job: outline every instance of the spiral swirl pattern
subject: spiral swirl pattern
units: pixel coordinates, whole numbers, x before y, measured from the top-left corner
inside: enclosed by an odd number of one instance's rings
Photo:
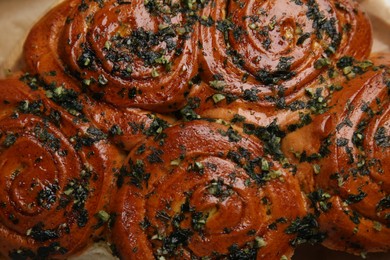
[[[358,79],[350,82],[350,96],[346,90],[342,93],[348,97],[345,103],[341,100],[336,106],[336,111],[326,124],[336,130],[330,147],[331,155],[321,163],[321,170],[317,180],[317,185],[323,189],[328,190],[335,196],[331,198],[332,207],[329,211],[320,216],[320,221],[329,232],[330,239],[324,243],[331,248],[341,249],[352,252],[383,251],[388,250],[390,246],[389,242],[390,232],[388,215],[390,211],[387,202],[389,194],[389,179],[390,169],[387,161],[390,155],[389,142],[389,111],[389,69],[387,68],[378,71],[368,72]]]
[[[0,241],[0,254],[14,258],[68,258],[99,237],[107,223],[109,240],[121,259],[204,259],[290,259],[298,244],[323,242],[326,247],[356,254],[388,250],[390,246],[389,144],[389,108],[390,69],[386,66],[375,66],[367,59],[371,46],[371,29],[368,19],[354,0],[250,0],[246,1],[68,0],[58,5],[33,27],[24,46],[24,55],[29,73],[21,78],[27,85],[14,78],[0,82]],[[373,58],[378,62],[390,63],[390,56]],[[131,152],[125,160],[120,150]]]
[[[329,105],[332,109],[315,119],[313,123],[291,134],[284,139],[283,149],[290,158],[298,157],[300,174],[307,192],[317,213],[321,229],[327,232],[328,238],[324,241],[324,245],[332,249],[345,251],[356,254],[371,252],[385,251],[389,249],[389,207],[387,203],[389,195],[389,167],[387,163],[389,155],[389,70],[386,66],[375,67],[349,81],[344,82],[342,91],[335,94],[333,102]],[[388,60],[376,60],[377,63]]]
[[[0,204],[0,253],[11,258],[65,258],[80,251],[101,233],[104,222],[100,215],[104,215],[109,199],[108,195],[113,185],[114,169],[121,165],[122,155],[118,150],[97,137],[98,129],[81,124],[75,125],[72,116],[47,100],[42,92],[32,90],[17,79],[2,80],[0,84],[1,98],[0,137]]]
[[[81,80],[84,87],[88,89],[96,96],[118,107],[125,108],[146,108],[153,111],[164,112],[175,110],[183,105],[185,101],[185,95],[189,90],[190,86],[189,82],[197,73],[197,27],[192,18],[187,7],[165,4],[161,5],[154,1],[147,2],[141,1],[124,2],[120,1],[85,1],[77,0],[64,3],[56,8],[31,31],[30,36],[25,45],[25,56],[30,67],[42,75],[46,73],[50,65],[54,63],[54,67],[60,67],[60,82],[67,82],[71,81],[64,69],[71,72],[73,79]],[[46,46],[49,38],[50,44]]]
[[[287,1],[283,0],[263,1],[210,1],[201,12],[201,19],[206,19],[210,24],[201,23],[199,36],[202,48],[200,57],[201,75],[205,83],[193,96],[201,96],[202,101],[198,113],[207,116],[214,116],[221,113],[232,118],[235,114],[239,114],[259,124],[265,125],[277,117],[280,122],[291,116],[296,109],[294,103],[307,101],[306,89],[321,79],[328,77],[328,69],[333,67],[338,59],[345,55],[353,56],[357,59],[364,59],[370,54],[371,42],[366,36],[370,34],[370,24],[365,15],[356,9],[356,3],[352,1]]]
[[[261,259],[279,259],[282,255],[291,256],[293,251],[289,243],[294,236],[283,231],[294,220],[305,213],[305,203],[294,178],[269,156],[264,154],[260,145],[255,141],[231,128],[215,123],[203,121],[193,121],[166,129],[164,139],[147,141],[133,150],[128,157],[126,167],[122,169],[120,188],[112,211],[119,213],[112,231],[112,239],[121,257],[130,259],[175,256],[188,259],[192,257],[245,256]]]

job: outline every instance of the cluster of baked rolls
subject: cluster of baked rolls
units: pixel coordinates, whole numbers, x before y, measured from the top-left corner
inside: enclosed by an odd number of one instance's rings
[[[92,243],[103,240],[109,244],[114,255],[122,259],[289,259],[300,244],[321,244],[332,249],[358,254],[387,251],[390,246],[390,171],[388,163],[390,152],[390,76],[390,57],[380,56],[370,57],[372,36],[369,20],[353,0],[66,0],[53,9],[33,27],[24,45],[25,69],[0,83],[0,254],[10,259],[61,259],[79,254]]]

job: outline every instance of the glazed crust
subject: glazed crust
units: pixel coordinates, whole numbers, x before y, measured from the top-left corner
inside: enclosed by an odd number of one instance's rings
[[[3,169],[0,198],[0,252],[10,258],[22,255],[31,258],[64,258],[78,253],[104,231],[104,239],[113,244],[112,249],[122,259],[227,258],[290,259],[295,247],[303,243],[321,243],[330,248],[356,254],[389,250],[389,194],[387,158],[389,154],[389,68],[378,64],[390,64],[388,57],[372,57],[374,62],[368,61],[372,40],[370,22],[354,1],[308,0],[233,1],[69,0],[61,3],[40,20],[31,31],[24,45],[25,74],[0,83],[3,94],[0,106],[0,165]]]
[[[299,120],[298,111],[305,112],[304,106],[297,106],[298,103],[308,103],[307,89],[317,85],[329,76],[328,70],[343,56],[351,56],[359,60],[367,58],[371,50],[372,39],[370,22],[365,14],[357,9],[357,3],[350,1],[247,1],[243,2],[215,0],[209,2],[201,12],[202,18],[207,17],[216,23],[209,26],[200,26],[199,38],[202,48],[199,58],[202,69],[201,74],[204,83],[194,92],[193,97],[199,99],[198,114],[207,117],[221,117],[229,121],[236,115],[245,116],[247,122],[265,126],[277,119],[280,125],[290,124]],[[223,95],[223,100],[215,101],[216,95]],[[338,79],[332,79],[333,83]]]
[[[74,123],[72,116],[46,98],[45,94],[39,90],[33,90],[17,78],[0,81],[1,94],[0,141],[1,183],[0,196],[1,200],[0,223],[0,253],[11,258],[25,257],[36,258],[65,258],[78,252],[91,243],[102,231],[102,226],[96,216],[101,211],[107,211],[113,184],[114,170],[119,168],[123,160],[123,155],[117,148],[101,139],[94,127],[81,123]]]
[[[151,111],[167,112],[171,110],[182,101],[176,101],[175,98],[171,99],[169,93],[165,96],[165,91],[153,87],[155,79],[149,75],[148,77],[139,76],[138,80],[131,78],[129,74],[125,79],[115,75],[109,76],[105,71],[105,67],[98,69],[97,65],[106,62],[106,66],[112,66],[112,62],[104,58],[109,50],[102,47],[103,53],[97,58],[97,51],[88,42],[89,38],[85,35],[80,40],[81,31],[89,35],[88,30],[99,30],[92,24],[84,24],[85,16],[97,16],[104,20],[106,15],[114,16],[119,7],[112,7],[116,10],[100,10],[96,3],[91,4],[86,12],[80,12],[79,8],[84,5],[79,1],[65,1],[52,10],[36,24],[29,34],[24,46],[24,55],[27,66],[27,71],[39,75],[45,85],[53,87],[60,87],[77,92],[76,98],[82,108],[78,112],[82,113],[108,135],[110,139],[124,149],[128,150],[147,135],[149,129],[154,127],[158,124],[169,124],[164,121],[173,122],[173,118],[169,116],[154,115]],[[89,51],[92,56],[87,57],[85,53],[79,54],[80,50],[75,50],[82,45],[84,51]],[[171,90],[178,95],[183,96],[184,86],[179,86],[179,90]],[[84,65],[78,67],[80,59],[84,59]],[[129,8],[134,8],[126,6],[122,13],[127,13]],[[89,67],[85,65],[87,61],[94,64]],[[75,35],[71,36],[72,30],[78,31]],[[89,88],[86,95],[80,93]],[[176,75],[172,78],[178,79],[183,77]],[[75,39],[77,34],[77,43],[70,42]],[[113,20],[113,27],[118,28]],[[171,86],[178,86],[173,81]],[[109,95],[113,100],[105,98]],[[165,82],[159,82],[164,86]],[[122,23],[120,20],[115,23]],[[154,105],[158,109],[153,109]],[[145,110],[139,108],[149,108]]]
[[[122,108],[143,108],[150,111],[165,112],[176,110],[184,105],[185,99],[185,93],[189,91],[189,82],[197,73],[197,26],[189,15],[180,13],[165,17],[170,21],[166,23],[161,15],[155,15],[144,5],[144,1],[134,1],[119,5],[116,1],[97,2],[91,1],[87,4],[82,1],[75,0],[62,3],[37,24],[32,30],[25,44],[25,58],[31,70],[43,75],[53,67],[60,71],[59,82],[67,82],[77,80],[86,88],[103,100]],[[187,26],[191,33],[187,33],[183,26]],[[71,77],[68,73],[64,73],[64,69],[69,70]]]
[[[388,133],[389,129],[389,68],[385,66],[378,66],[344,83],[342,91],[335,93],[334,98],[329,111],[316,118],[313,123],[293,133],[284,139],[283,149],[293,160],[298,161],[295,155],[300,154],[300,171],[307,176],[312,176],[310,183],[314,185],[309,189],[315,197],[313,206],[318,210],[320,227],[328,232],[328,238],[324,241],[324,245],[332,249],[345,251],[356,254],[367,252],[387,251],[389,249],[388,208],[387,202],[389,191],[388,177],[389,171],[388,163],[389,153]],[[388,63],[390,57],[371,57],[378,65],[382,62]]]
[[[296,179],[277,162],[264,152],[259,141],[231,128],[215,123],[203,121],[195,121],[177,125],[164,131],[165,137],[161,140],[150,139],[130,152],[122,178],[123,185],[120,189],[113,207],[113,212],[123,212],[117,218],[112,231],[112,238],[122,259],[148,259],[154,256],[177,257],[188,259],[203,257],[232,257],[240,255],[260,259],[280,259],[283,255],[290,258],[293,252],[290,242],[295,236],[285,231],[295,220],[305,215],[305,201]]]

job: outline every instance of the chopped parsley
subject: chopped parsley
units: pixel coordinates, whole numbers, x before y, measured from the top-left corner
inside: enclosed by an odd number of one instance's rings
[[[352,204],[357,203],[363,200],[367,195],[368,194],[360,190],[358,194],[352,194],[348,195],[348,196],[345,201],[348,204]]]
[[[375,141],[376,145],[382,148],[389,148],[390,146],[390,135],[387,135],[387,132],[385,127],[379,127],[374,136]]]
[[[57,201],[57,197],[56,193],[58,192],[60,188],[59,187],[55,182],[54,184],[50,184],[44,187],[38,194],[37,198],[37,202],[39,206],[44,208],[48,210],[50,210],[53,204]]]
[[[7,147],[8,148],[12,146],[16,141],[18,137],[18,135],[13,133],[8,133],[5,138],[3,142],[3,146]]]
[[[308,243],[312,245],[323,242],[327,235],[319,230],[319,225],[314,215],[308,214],[302,218],[298,217],[291,224],[284,232],[288,234],[293,234],[297,236],[290,241],[290,245],[295,247],[301,244]]]
[[[309,194],[308,197],[309,198],[311,202],[311,205],[315,210],[318,215],[321,211],[325,212],[329,210],[332,206],[332,203],[328,201],[331,197],[332,196],[321,189],[319,189]]]
[[[128,184],[134,185],[135,186],[139,188],[142,188],[143,183],[148,184],[148,181],[150,177],[150,173],[145,172],[144,166],[145,168],[145,166],[142,160],[137,160],[134,163],[131,159],[128,164],[129,168],[123,167],[121,168],[119,174],[117,182],[117,184],[119,188],[123,185],[124,179],[126,177],[130,177],[130,180]]]
[[[59,234],[57,230],[50,230],[52,229],[45,230],[44,228],[44,224],[41,222],[40,222],[27,231],[27,236],[28,236],[39,242],[46,242],[46,241],[55,239],[59,238]]]

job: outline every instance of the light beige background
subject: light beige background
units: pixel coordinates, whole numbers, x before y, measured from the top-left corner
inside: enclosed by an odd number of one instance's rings
[[[0,0],[0,75],[9,73],[9,69],[14,65],[15,58],[20,55],[20,48],[26,34],[36,20],[46,12],[57,0]],[[374,50],[379,51],[390,52],[390,0],[363,0],[364,7],[369,11],[373,21],[375,41],[374,46]],[[297,249],[296,253],[292,260],[357,260],[362,258],[348,255],[343,253],[330,251],[320,246],[310,247],[312,246],[304,246]],[[105,259],[109,259],[104,250],[93,248],[87,254],[78,258],[78,260],[97,259],[95,260]],[[376,260],[381,260],[390,259],[390,254],[370,254],[367,259]]]
[[[48,8],[57,0],[0,0],[0,65],[3,64],[19,44],[24,37],[29,29],[42,14],[48,10]]]

